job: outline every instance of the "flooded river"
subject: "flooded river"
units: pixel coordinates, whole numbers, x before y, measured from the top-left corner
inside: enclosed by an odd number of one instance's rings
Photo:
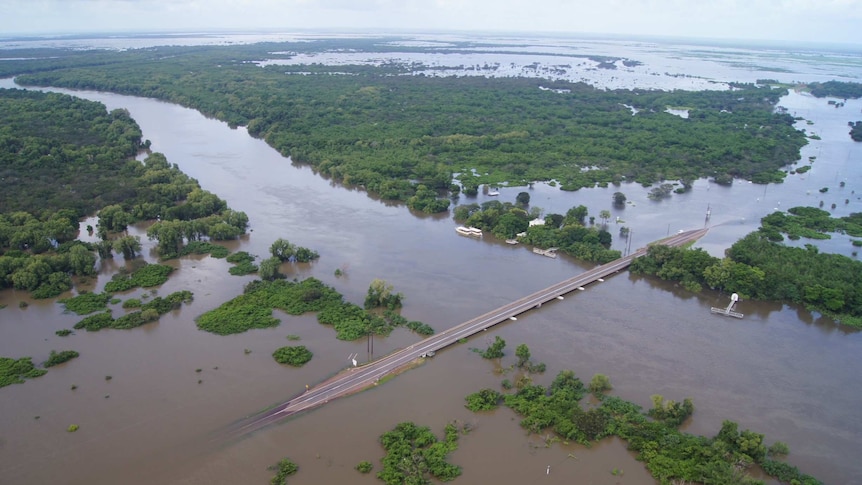
[[[273,474],[266,468],[287,455],[301,467],[291,484],[378,483],[372,475],[361,475],[352,468],[363,459],[379,464],[378,436],[404,419],[430,426],[441,436],[444,424],[454,419],[474,425],[451,458],[465,470],[456,483],[605,483],[650,484],[655,482],[619,441],[609,440],[591,449],[557,443],[547,448],[541,436],[527,436],[509,410],[474,415],[463,407],[463,396],[484,387],[495,387],[504,376],[470,350],[499,335],[509,343],[505,365],[514,362],[514,346],[526,342],[535,360],[547,363],[549,371],[536,379],[546,385],[560,369],[573,369],[584,381],[599,372],[610,376],[615,394],[648,407],[652,393],[678,400],[691,396],[697,409],[686,431],[712,436],[726,418],[790,445],[789,462],[831,484],[861,483],[862,383],[862,335],[802,309],[774,303],[741,302],[742,321],[710,315],[709,307],[727,305],[727,296],[708,291],[695,295],[663,282],[622,273],[437,354],[437,358],[374,389],[331,404],[236,442],[218,440],[218,432],[233,421],[291,397],[348,365],[350,353],[367,361],[366,341],[343,342],[311,316],[292,317],[277,312],[281,326],[223,338],[196,330],[194,317],[239,294],[251,277],[230,277],[227,262],[206,257],[177,260],[178,270],[157,293],[191,289],[194,302],[152,324],[129,331],[80,332],[62,339],[53,333],[80,320],[52,302],[34,301],[15,291],[0,291],[0,355],[44,360],[51,349],[80,351],[81,356],[37,379],[0,389],[0,482],[11,485],[43,483],[88,484],[266,483]],[[306,167],[296,166],[260,141],[194,111],[158,101],[102,93],[75,92],[79,96],[129,110],[153,146],[201,184],[250,216],[252,233],[230,247],[263,256],[279,236],[321,253],[317,262],[292,268],[289,277],[315,276],[342,292],[351,301],[361,304],[371,279],[383,278],[406,296],[403,314],[441,330],[583,271],[587,266],[564,257],[549,259],[487,237],[483,241],[457,236],[451,216],[423,216],[322,179]],[[836,204],[835,216],[862,211],[860,179],[862,148],[847,136],[847,116],[858,116],[862,102],[852,100],[839,110],[809,96],[791,93],[780,104],[815,124],[801,126],[823,138],[804,148],[802,160],[816,156],[813,170],[776,185],[735,184],[725,188],[700,179],[691,192],[657,203],[646,199],[648,189],[634,185],[567,192],[545,185],[500,189],[499,200],[512,202],[519,191],[530,190],[532,205],[560,214],[574,205],[585,204],[593,215],[606,208],[633,230],[632,249],[679,230],[716,225],[698,245],[719,256],[732,242],[756,228],[761,216],[797,205]],[[270,355],[292,333],[315,354],[313,360],[300,370],[279,366]],[[373,345],[378,356],[417,341],[417,336],[401,328]],[[841,235],[820,246],[829,251],[852,254],[849,238]],[[114,260],[90,286],[98,290],[123,261]],[[620,210],[611,207],[611,193],[622,190],[633,203]],[[65,432],[70,423],[81,426],[75,434]],[[612,469],[624,469],[623,477],[611,476]],[[120,297],[142,296],[139,290]]]

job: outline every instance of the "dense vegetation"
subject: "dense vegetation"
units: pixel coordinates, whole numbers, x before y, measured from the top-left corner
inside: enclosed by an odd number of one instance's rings
[[[125,110],[115,110],[109,113],[103,104],[84,100],[67,95],[11,89],[0,89],[0,167],[3,179],[3,190],[0,194],[0,205],[4,212],[23,211],[39,214],[44,210],[53,211],[69,208],[76,217],[91,213],[105,206],[118,203],[128,198],[129,187],[122,180],[126,160],[134,156],[141,146],[141,130]]]
[[[812,95],[819,98],[826,97],[832,97],[848,99],[854,99],[862,97],[862,84],[850,82],[831,81],[820,83],[809,83],[808,87]]]
[[[650,247],[646,256],[636,259],[630,268],[633,272],[659,276],[663,279],[679,281],[686,289],[699,292],[703,285],[726,292],[735,292],[746,298],[795,302],[834,318],[842,323],[853,326],[862,326],[862,263],[841,255],[821,253],[812,244],[802,248],[786,246],[777,242],[783,239],[782,232],[788,234],[791,239],[829,236],[821,231],[839,231],[855,235],[860,234],[862,215],[856,214],[837,219],[828,217],[827,213],[816,208],[799,207],[790,209],[788,214],[774,213],[763,218],[761,228],[733,244],[723,259],[713,257],[701,249],[684,249],[655,245]]]
[[[365,299],[364,306],[366,310],[377,308],[386,308],[390,310],[394,310],[402,306],[403,294],[394,291],[394,286],[381,279],[374,279],[369,286]]]
[[[24,357],[16,359],[5,357],[0,357],[0,388],[13,384],[23,383],[25,379],[30,379],[42,376],[48,371],[36,368],[33,364],[31,357]]]
[[[72,359],[79,357],[79,353],[75,351],[69,350],[58,352],[53,349],[50,353],[48,360],[44,364],[45,368],[52,367],[66,362]]]
[[[73,297],[59,300],[64,306],[67,311],[71,311],[79,315],[83,315],[95,312],[101,309],[105,309],[108,302],[111,298],[111,293],[83,293]]]
[[[534,434],[552,430],[557,437],[553,439],[578,442],[588,446],[608,436],[617,436],[628,442],[629,447],[657,481],[664,485],[683,483],[728,484],[763,484],[748,474],[752,465],[757,464],[768,474],[787,483],[821,485],[819,481],[774,458],[787,453],[787,446],[780,442],[767,449],[762,435],[748,430],[739,431],[736,422],[725,421],[717,435],[711,438],[681,432],[677,429],[695,410],[690,398],[679,403],[657,395],[652,397],[653,405],[646,413],[636,404],[598,392],[599,405],[584,409],[581,402],[588,390],[572,370],[559,372],[549,387],[534,384],[527,375],[518,380],[513,393],[502,393],[492,389],[484,389],[466,397],[467,407],[473,411],[492,410],[502,403],[522,417],[520,425]]]
[[[227,256],[226,260],[234,265],[229,270],[229,274],[239,276],[254,273],[258,271],[258,266],[254,264],[256,258],[247,252],[243,251],[240,251]]]
[[[425,323],[410,321],[388,308],[380,314],[365,310],[357,305],[345,301],[340,293],[315,278],[308,278],[297,283],[280,279],[271,281],[257,280],[246,285],[243,294],[198,317],[197,324],[200,329],[221,335],[225,335],[244,332],[253,328],[267,328],[277,326],[280,320],[272,316],[272,309],[279,309],[291,315],[298,315],[308,312],[317,312],[318,323],[332,325],[336,331],[338,339],[353,340],[370,335],[388,335],[397,326],[402,325],[426,336],[434,332]]]
[[[193,254],[199,254],[197,255],[208,254],[215,258],[226,258],[230,253],[226,247],[206,241],[191,241],[183,247],[179,253],[179,256],[183,256]]]
[[[160,316],[180,307],[184,303],[190,303],[193,298],[192,292],[184,290],[172,293],[166,297],[155,297],[151,301],[139,305],[139,310],[124,315],[114,319],[110,311],[99,313],[86,317],[74,325],[74,329],[84,329],[88,331],[98,331],[104,328],[125,329],[131,329],[158,320]]]
[[[446,457],[457,449],[459,434],[457,427],[451,423],[446,425],[444,441],[440,441],[428,427],[421,427],[411,422],[404,422],[399,424],[391,431],[384,433],[380,438],[380,442],[387,453],[382,460],[383,469],[376,476],[388,485],[423,485],[430,484],[430,476],[442,481],[452,481],[461,474],[461,468],[446,462]]]
[[[271,255],[282,262],[292,262],[307,263],[319,258],[319,254],[314,250],[304,247],[296,245],[283,238],[279,238],[271,245],[270,250]]]
[[[278,363],[290,365],[296,367],[300,367],[311,360],[313,356],[312,352],[308,350],[305,346],[286,346],[278,349],[273,353],[273,357]]]
[[[698,92],[633,90],[599,90],[584,84],[521,78],[406,76],[416,67],[391,63],[381,66],[276,65],[261,67],[251,61],[288,57],[290,53],[350,49],[378,49],[390,38],[233,46],[160,47],[112,53],[58,52],[54,63],[45,59],[52,51],[42,52],[38,59],[4,62],[2,72],[31,74],[17,76],[20,83],[103,90],[162,99],[188,106],[237,126],[241,125],[296,161],[312,165],[319,173],[350,185],[361,186],[383,198],[403,200],[414,210],[433,212],[447,209],[449,200],[438,199],[435,192],[451,190],[452,173],[478,174],[460,183],[525,183],[536,180],[555,180],[566,191],[625,180],[647,184],[666,180],[692,180],[706,176],[742,177],[759,182],[782,180],[781,167],[799,158],[799,148],[806,143],[803,133],[794,129],[792,116],[774,112],[775,103],[786,90],[738,84],[735,90]],[[689,107],[687,120],[664,112],[669,105]],[[640,110],[634,117],[625,104]]]
[[[168,265],[154,264],[146,264],[136,269],[130,274],[122,270],[113,276],[111,280],[105,286],[105,292],[117,292],[126,291],[140,287],[147,288],[161,285],[167,281],[169,275],[173,272],[174,268]]]
[[[0,288],[10,287],[31,292],[35,298],[55,297],[72,288],[72,276],[89,276],[95,273],[96,254],[102,258],[112,258],[114,250],[131,260],[140,250],[140,242],[133,236],[114,236],[136,221],[161,218],[147,233],[159,242],[158,250],[163,257],[180,255],[184,241],[195,242],[202,238],[229,239],[244,233],[249,221],[245,213],[230,211],[221,199],[205,191],[160,154],[151,154],[142,164],[132,158],[142,146],[140,129],[124,110],[106,111],[104,105],[64,95],[16,90],[0,90],[0,175],[4,179],[0,198]],[[76,241],[79,217],[99,210],[97,230],[102,241],[92,244]],[[112,282],[109,291],[122,291],[124,283]]]

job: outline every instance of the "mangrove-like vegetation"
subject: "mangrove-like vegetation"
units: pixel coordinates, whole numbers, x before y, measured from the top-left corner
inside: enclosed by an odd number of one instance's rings
[[[376,476],[388,485],[426,485],[431,483],[431,477],[441,481],[450,481],[461,475],[461,468],[446,461],[447,456],[456,450],[459,436],[458,428],[452,423],[446,424],[444,440],[440,441],[428,427],[419,426],[411,422],[401,422],[394,429],[381,435],[380,442],[387,453],[382,460],[383,469]]]
[[[692,180],[703,177],[740,177],[759,182],[779,182],[784,178],[783,166],[798,159],[806,136],[793,127],[794,118],[773,108],[786,89],[735,83],[734,90],[697,92],[641,90],[600,90],[582,83],[522,78],[408,76],[417,66],[390,62],[380,66],[258,65],[258,61],[329,50],[381,50],[390,39],[323,39],[315,41],[226,46],[154,47],[117,52],[53,51],[27,52],[26,59],[4,61],[0,73],[15,74],[22,84],[100,90],[156,98],[188,106],[236,126],[241,126],[297,162],[312,165],[320,174],[389,199],[402,200],[418,212],[444,211],[450,203],[436,193],[452,190],[453,174],[476,174],[459,180],[465,187],[478,183],[526,184],[531,181],[555,180],[564,191],[624,181],[652,184],[665,180]],[[664,112],[668,106],[686,106],[690,114],[686,119]]]
[[[862,97],[862,83],[834,81],[818,82],[810,83],[806,86],[812,95],[819,98],[826,97],[833,97],[847,99],[854,99]]]
[[[309,312],[317,312],[317,321],[322,324],[332,325],[340,340],[353,340],[370,335],[388,335],[397,326],[404,326],[426,336],[433,333],[433,329],[421,322],[409,320],[388,308],[381,313],[366,310],[359,306],[345,301],[342,295],[316,278],[311,277],[301,281],[271,280],[256,280],[246,285],[242,294],[214,309],[199,316],[196,320],[199,329],[222,335],[241,333],[254,328],[270,328],[278,325],[280,321],[271,314],[275,308],[291,315],[299,315]]]
[[[745,298],[794,302],[832,317],[844,324],[858,327],[862,326],[862,262],[837,254],[822,253],[813,245],[809,244],[804,247],[791,247],[781,243],[783,233],[793,240],[802,237],[827,238],[826,232],[842,232],[853,235],[860,235],[860,213],[841,218],[830,218],[824,211],[807,206],[789,209],[788,214],[777,212],[763,218],[759,229],[733,244],[726,252],[726,258],[715,258],[701,249],[685,249],[656,245],[650,246],[646,255],[633,261],[631,272],[658,276],[663,279],[678,281],[690,291],[699,291],[704,286],[731,293],[737,293]]]
[[[139,310],[128,313],[115,319],[109,311],[94,314],[86,317],[74,325],[74,329],[84,329],[88,331],[98,331],[104,328],[123,329],[131,329],[158,320],[160,316],[180,307],[184,303],[190,303],[193,298],[192,292],[185,290],[172,293],[166,297],[156,297],[145,303],[136,306]]]
[[[66,95],[0,88],[0,171],[3,175],[3,189],[0,196],[0,288],[12,287],[30,292],[35,298],[52,298],[72,289],[72,276],[83,277],[94,275],[97,258],[112,258],[114,250],[127,259],[134,259],[141,249],[139,239],[121,233],[133,222],[160,219],[148,231],[149,238],[159,241],[157,249],[163,258],[181,255],[186,242],[195,243],[205,239],[231,239],[245,233],[248,222],[246,214],[228,209],[225,202],[206,191],[158,153],[152,153],[143,164],[132,157],[150,143],[141,141],[141,130],[125,110],[107,111],[103,104]],[[76,241],[79,217],[98,212],[99,218],[95,231],[101,240],[93,244]],[[137,283],[123,277],[109,283],[108,292],[123,291],[136,286],[156,286],[164,279],[145,279],[154,268],[148,268]],[[202,251],[199,243],[187,251]],[[207,247],[207,252],[218,251],[217,247]]]
[[[748,430],[739,431],[737,423],[725,420],[717,434],[712,437],[699,436],[679,431],[678,427],[695,412],[693,402],[689,399],[678,402],[656,395],[652,396],[653,407],[645,412],[639,405],[597,391],[598,405],[583,407],[582,399],[589,391],[572,370],[560,371],[548,388],[534,383],[529,379],[520,379],[512,392],[501,392],[491,389],[484,389],[466,397],[467,407],[475,412],[491,410],[503,404],[521,417],[520,425],[532,433],[544,433],[551,431],[561,440],[578,442],[587,446],[609,436],[616,436],[624,440],[655,479],[663,485],[682,483],[724,484],[735,483],[752,485],[764,483],[752,477],[752,468],[757,465],[768,475],[787,483],[803,485],[823,485],[816,478],[801,473],[797,468],[777,459],[784,456],[788,450],[785,444],[779,442],[767,449],[764,435]]]

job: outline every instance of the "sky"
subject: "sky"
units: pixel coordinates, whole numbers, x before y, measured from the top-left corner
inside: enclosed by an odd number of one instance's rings
[[[25,34],[91,33],[242,30],[294,31],[300,29],[357,30],[381,32],[414,31],[518,32],[572,34],[614,34],[623,35],[858,44],[862,47],[862,0],[0,0],[0,37]]]

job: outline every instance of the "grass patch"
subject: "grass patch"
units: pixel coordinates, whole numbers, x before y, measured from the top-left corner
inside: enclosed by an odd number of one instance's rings
[[[254,273],[258,271],[258,266],[254,265],[255,257],[247,252],[243,251],[231,254],[227,257],[227,261],[235,265],[229,269],[229,274],[239,276]]]
[[[136,298],[131,298],[125,301],[124,300],[122,307],[125,309],[130,309],[139,308],[143,305],[142,304],[141,300]]]
[[[208,254],[215,258],[225,258],[230,254],[228,249],[226,247],[206,241],[191,241],[179,251],[179,256],[183,256],[193,254]]]
[[[272,309],[279,309],[291,315],[298,315],[308,312],[317,312],[318,323],[332,325],[340,340],[354,340],[370,335],[388,335],[396,326],[403,325],[423,335],[431,335],[434,329],[420,322],[413,322],[388,309],[381,314],[373,311],[367,311],[357,305],[345,301],[340,293],[315,278],[308,278],[300,282],[281,280],[269,281],[257,280],[247,284],[243,294],[198,317],[196,321],[199,329],[221,335],[241,333],[254,328],[268,328],[277,326],[280,321],[272,316]]]
[[[276,475],[271,480],[271,485],[287,485],[287,477],[295,474],[298,470],[298,466],[289,459],[288,458],[284,458],[275,465],[269,467],[268,469],[272,471],[276,471]]]
[[[25,379],[30,379],[42,376],[48,371],[36,368],[33,364],[31,357],[23,357],[19,359],[15,359],[4,357],[0,357],[0,388],[4,387],[8,385],[23,383]]]
[[[78,352],[70,350],[58,352],[53,350],[50,352],[49,359],[43,364],[46,368],[58,365],[66,362],[75,358],[79,357],[80,354]]]
[[[108,302],[111,298],[111,293],[82,293],[74,297],[59,300],[64,306],[67,311],[71,311],[79,315],[86,315],[106,308]]]
[[[109,311],[88,316],[74,325],[73,329],[84,329],[88,331],[97,331],[104,328],[125,329],[130,329],[158,320],[160,316],[182,306],[182,304],[191,302],[193,298],[192,292],[186,290],[173,293],[164,298],[158,296],[140,306],[140,310],[127,314],[115,319]]]
[[[105,285],[105,292],[116,292],[127,291],[138,287],[142,287],[146,288],[160,285],[167,281],[169,274],[175,269],[171,266],[158,264],[147,264],[136,270],[129,275],[121,272],[113,276],[112,280]]]

